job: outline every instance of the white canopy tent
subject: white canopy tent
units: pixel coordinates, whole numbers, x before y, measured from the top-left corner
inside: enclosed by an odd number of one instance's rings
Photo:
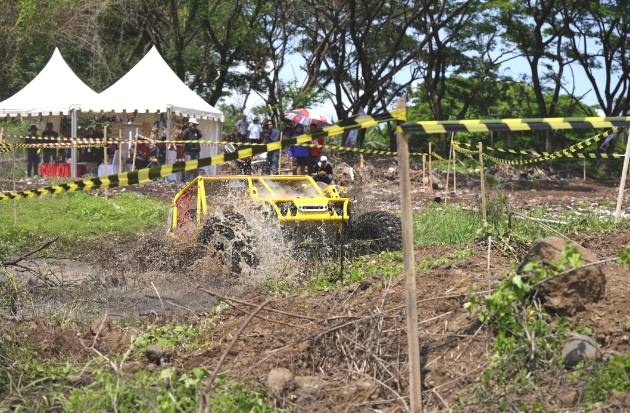
[[[60,125],[61,118],[72,113],[72,137],[76,137],[76,110],[81,108],[83,103],[96,97],[98,94],[81,81],[67,64],[56,47],[54,53],[44,68],[30,83],[17,93],[4,101],[0,102],[0,117],[20,117],[24,118],[35,117],[43,117],[45,122],[51,122],[55,125]],[[74,163],[76,159],[75,149],[73,149],[73,177],[75,177],[75,170]]]
[[[72,109],[78,109],[84,102],[94,99],[98,94],[81,81],[67,64],[57,48],[44,68],[30,83],[17,93],[4,101],[0,102],[0,117],[37,117],[41,116],[46,117],[68,115]]]
[[[166,113],[169,123],[167,127],[170,131],[170,121],[172,115],[198,118],[199,128],[203,135],[203,140],[221,141],[224,114],[206,102],[182,82],[163,59],[154,46],[131,70],[114,84],[90,101],[82,105],[82,111],[91,111],[97,113],[133,114],[135,122],[149,122],[153,124],[155,113]],[[201,158],[218,154],[218,146],[202,146]],[[216,167],[206,171],[210,173],[217,173]]]

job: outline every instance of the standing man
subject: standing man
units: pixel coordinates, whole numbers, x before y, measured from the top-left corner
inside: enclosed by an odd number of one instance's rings
[[[278,175],[278,163],[280,150],[275,150],[267,152],[267,160],[265,170],[265,175],[270,175],[272,171],[274,175]],[[267,131],[267,135],[264,142],[265,144],[269,143],[278,142],[280,139],[280,132],[276,130],[272,121],[269,121],[267,125],[268,127]]]
[[[256,116],[253,120],[253,124],[249,125],[247,132],[248,139],[250,143],[254,143],[257,144],[261,143],[262,128],[260,124],[259,123],[260,119]]]
[[[201,140],[203,135],[198,129],[198,123],[196,118],[190,118],[188,123],[189,127],[182,133],[183,141],[197,141]],[[199,160],[201,146],[199,142],[193,142],[191,143],[185,143],[184,146],[185,157],[186,161],[195,160]],[[184,177],[186,182],[190,182],[198,176],[198,169],[186,171]]]
[[[28,147],[27,150],[27,176],[31,178],[31,169],[34,172],[34,176],[38,176],[39,160],[38,147]],[[37,129],[36,125],[31,125],[29,129],[29,137],[25,141],[26,144],[32,144],[39,143],[37,139]]]
[[[239,142],[246,142],[249,124],[248,124],[246,115],[244,114],[243,114],[238,122],[236,122],[235,127],[239,140]]]
[[[43,139],[42,143],[58,143],[58,133],[53,130],[53,122],[48,122],[45,129],[42,134],[42,138],[51,138],[49,139]],[[55,162],[57,158],[57,149],[53,148],[43,148],[43,163]]]
[[[315,166],[317,166],[320,160],[322,148],[313,148],[309,147],[308,151],[310,163],[309,164],[309,174],[313,173]],[[318,138],[314,138],[311,142],[311,144],[324,145],[325,142],[323,136]],[[309,131],[311,135],[318,132],[319,128],[315,124],[311,123],[309,127],[310,129]]]

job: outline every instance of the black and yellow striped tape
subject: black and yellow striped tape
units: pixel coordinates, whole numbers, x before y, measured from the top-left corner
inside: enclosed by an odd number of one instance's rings
[[[611,128],[615,126],[630,126],[630,117],[587,117],[583,118],[528,118],[506,119],[471,120],[441,121],[422,121],[415,123],[406,123],[400,126],[405,133],[425,133],[468,132],[509,131],[521,131],[563,129],[594,128]]]
[[[216,155],[212,157],[139,170],[79,181],[32,190],[0,194],[0,200],[8,200],[22,198],[28,198],[66,192],[126,186],[146,182],[175,173],[223,163],[239,159],[247,158],[262,153],[277,150],[292,145],[309,142],[316,138],[341,134],[344,130],[370,127],[382,122],[396,120],[404,116],[404,110],[396,110],[362,118],[345,120],[312,134],[300,136],[296,138],[243,149],[227,154]]]
[[[543,156],[547,158],[561,154],[569,155],[571,152],[575,152],[579,149],[583,149],[595,142],[598,142],[614,133],[624,129],[624,127],[618,127],[594,136],[583,141],[570,146],[570,147],[551,153],[547,152],[541,152],[529,150],[505,149],[501,148],[497,148],[490,146],[485,146],[482,150],[495,151],[514,154]],[[470,148],[476,147],[477,146],[469,143],[453,142],[453,144],[462,147],[464,146]]]

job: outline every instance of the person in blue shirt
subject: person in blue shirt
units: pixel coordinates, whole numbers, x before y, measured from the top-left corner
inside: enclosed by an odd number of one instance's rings
[[[278,175],[278,170],[279,150],[274,150],[267,153],[267,161],[265,166],[265,170],[264,174],[267,175],[273,174],[274,175]],[[274,126],[273,122],[269,120],[268,125],[267,133],[264,142],[266,144],[280,141],[280,133]]]
[[[289,147],[288,152],[289,158],[292,164],[293,175],[298,175],[298,166],[300,170],[299,175],[305,175],[305,170],[309,163],[309,156],[308,147],[304,146],[295,146],[293,145]],[[304,129],[302,124],[298,123],[295,127],[295,132],[290,138],[295,138],[300,135],[304,135]]]

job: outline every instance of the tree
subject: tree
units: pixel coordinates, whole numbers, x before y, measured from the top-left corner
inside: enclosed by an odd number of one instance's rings
[[[630,19],[627,14],[630,7],[630,0],[590,0],[582,2],[563,2],[562,14],[570,47],[569,56],[577,61],[589,80],[600,107],[606,116],[623,116],[629,113],[630,107]],[[595,70],[604,75],[604,81],[598,83]]]

